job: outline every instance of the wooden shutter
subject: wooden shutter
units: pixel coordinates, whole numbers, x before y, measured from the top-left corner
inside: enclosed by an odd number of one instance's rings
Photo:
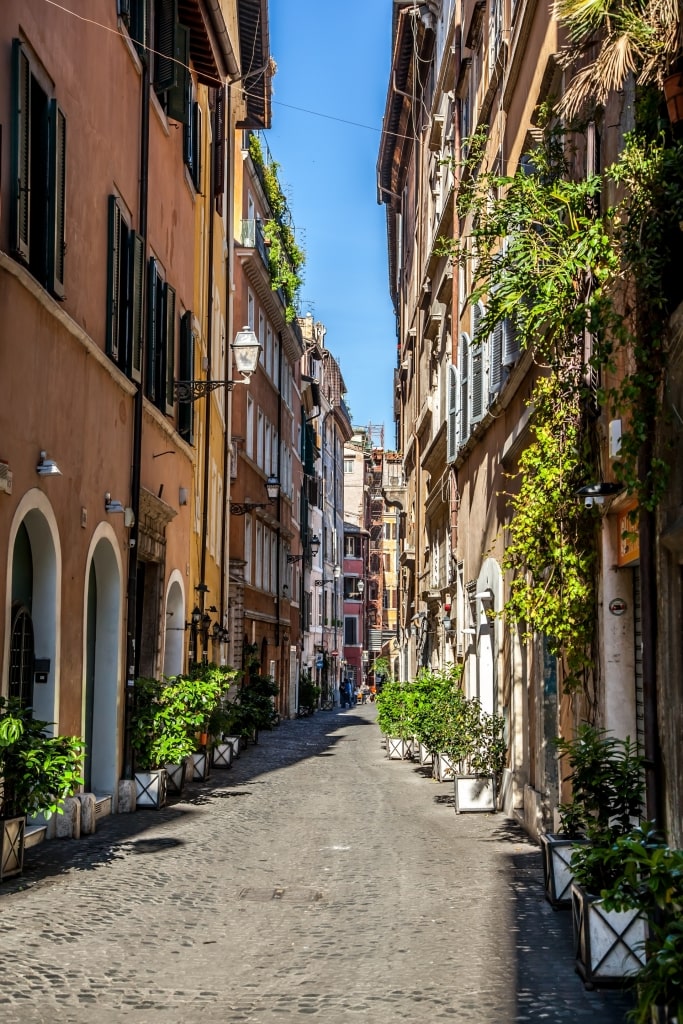
[[[483,313],[483,308],[479,302],[472,307],[471,321],[472,325],[472,343],[470,349],[469,372],[470,394],[470,424],[474,425],[483,417],[484,409],[484,397],[485,365],[484,357],[485,351],[485,345],[478,337],[479,327]]]
[[[130,372],[131,378],[139,383],[142,379],[143,323],[144,301],[144,242],[141,236],[132,231],[130,240],[131,252],[130,262],[131,284],[131,325],[130,329],[131,347]]]
[[[66,139],[66,119],[56,100],[52,99],[49,105],[49,176],[48,199],[48,287],[56,297],[63,299],[65,294],[64,282],[65,232]]]
[[[189,66],[190,54],[190,29],[179,23],[176,28],[176,83],[168,90],[167,116],[185,125],[190,124],[191,79]]]
[[[145,374],[145,393],[152,402],[156,401],[157,373],[157,347],[159,343],[159,318],[160,314],[159,289],[159,278],[156,259],[150,258],[148,266],[148,319],[147,346]]]
[[[175,300],[175,291],[168,283],[165,287],[165,328],[163,369],[165,378],[163,389],[163,394],[165,395],[164,410],[167,414],[173,414],[174,406],[175,352],[176,319],[175,312],[176,305]]]
[[[518,332],[513,318],[506,318],[503,322],[502,327],[503,331],[502,362],[503,366],[508,367],[514,365],[520,354],[520,350],[518,336]]]
[[[459,445],[458,414],[459,368],[450,363],[447,368],[447,462],[452,463],[456,459]]]
[[[180,324],[179,357],[179,380],[190,381],[194,379],[194,336],[192,328],[192,312],[187,310],[182,317]],[[190,402],[178,402],[178,431],[181,437],[190,444],[194,444],[194,404]]]
[[[155,67],[154,84],[156,91],[162,92],[173,88],[177,83],[177,66],[175,60],[176,53],[178,21],[177,0],[156,0],[155,9],[155,48],[154,63]]]
[[[110,358],[119,363],[119,336],[120,292],[121,232],[122,223],[121,214],[116,197],[110,194],[109,199],[108,228],[107,308],[106,337],[106,351]]]
[[[469,436],[469,364],[470,358],[469,347],[469,338],[467,334],[461,333],[460,340],[458,365],[460,373],[460,388],[459,421],[460,430],[459,441],[460,445],[464,444]]]
[[[13,251],[28,263],[30,253],[30,193],[31,77],[29,60],[18,39],[14,39],[12,53],[12,75],[14,92],[12,134],[12,158],[11,177],[13,221],[12,230]]]

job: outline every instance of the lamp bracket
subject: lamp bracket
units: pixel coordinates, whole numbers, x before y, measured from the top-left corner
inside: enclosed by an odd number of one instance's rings
[[[174,395],[176,400],[181,403],[186,403],[193,402],[200,398],[204,397],[209,393],[219,388],[223,387],[232,392],[235,382],[223,380],[191,380],[189,381],[174,381]],[[249,378],[245,378],[245,384]]]
[[[237,516],[246,514],[256,509],[264,508],[268,507],[269,502],[254,502],[236,503],[230,502],[230,511],[232,515],[237,515]]]

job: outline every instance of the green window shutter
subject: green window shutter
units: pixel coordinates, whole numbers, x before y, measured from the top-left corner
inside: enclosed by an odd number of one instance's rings
[[[219,214],[223,214],[223,198],[225,174],[226,150],[227,146],[225,116],[225,90],[222,86],[215,93],[214,123],[212,136],[213,148],[213,195],[216,201],[216,209]]]
[[[160,312],[159,291],[159,277],[157,269],[157,263],[154,258],[150,258],[148,266],[148,322],[146,363],[145,372],[145,392],[148,398],[154,402],[156,398],[157,370],[157,347],[159,340],[159,316]]]
[[[202,113],[199,104],[195,102],[195,112],[193,120],[194,137],[193,144],[194,158],[193,175],[193,179],[197,192],[201,192],[201,157],[202,135]]]
[[[65,231],[66,139],[66,119],[56,100],[52,99],[49,108],[49,178],[48,201],[49,206],[48,221],[48,286],[56,297],[63,299],[65,294],[64,280]]]
[[[110,194],[108,219],[109,229],[107,283],[106,351],[108,356],[115,361],[119,361],[119,326],[120,304],[120,256],[121,234],[121,214],[116,197]]]
[[[179,357],[179,372],[178,379],[184,381],[190,381],[194,379],[194,334],[192,328],[192,312],[187,310],[181,319],[180,328]],[[194,402],[178,402],[178,431],[181,437],[190,444],[194,444]]]
[[[190,122],[191,78],[189,69],[190,51],[190,30],[179,23],[176,28],[176,82],[168,91],[166,112],[168,117],[185,125]]]
[[[460,373],[459,432],[459,446],[463,445],[468,439],[470,430],[469,409],[469,375],[470,363],[469,338],[466,333],[461,333],[460,340],[458,362]]]
[[[131,352],[130,375],[133,380],[140,383],[142,379],[143,323],[144,293],[144,242],[141,236],[136,233],[132,232],[130,241],[131,251],[131,318]]]
[[[495,395],[499,393],[503,380],[503,349],[504,331],[503,322],[499,321],[495,326],[493,331],[489,338],[489,391],[491,395]]]
[[[157,0],[155,7],[155,27],[154,86],[159,93],[173,88],[177,82],[177,66],[175,60],[176,54],[178,19],[177,0]]]
[[[174,409],[175,350],[176,320],[175,311],[176,307],[175,296],[175,291],[170,285],[166,285],[165,292],[165,330],[164,363],[165,378],[163,391],[165,398],[164,411],[172,416]]]
[[[31,77],[29,60],[18,39],[14,39],[12,52],[13,114],[11,148],[12,232],[13,251],[28,263],[30,244],[30,191]]]

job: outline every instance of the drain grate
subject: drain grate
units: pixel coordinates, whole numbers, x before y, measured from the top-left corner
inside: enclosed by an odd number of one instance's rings
[[[323,891],[302,887],[282,887],[260,888],[248,887],[240,890],[238,894],[238,899],[260,902],[276,901],[291,902],[319,902],[324,899]]]

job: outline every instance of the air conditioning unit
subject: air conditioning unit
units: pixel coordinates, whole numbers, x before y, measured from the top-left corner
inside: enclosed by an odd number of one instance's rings
[[[12,494],[12,487],[13,475],[7,463],[0,461],[0,491],[8,494]]]

